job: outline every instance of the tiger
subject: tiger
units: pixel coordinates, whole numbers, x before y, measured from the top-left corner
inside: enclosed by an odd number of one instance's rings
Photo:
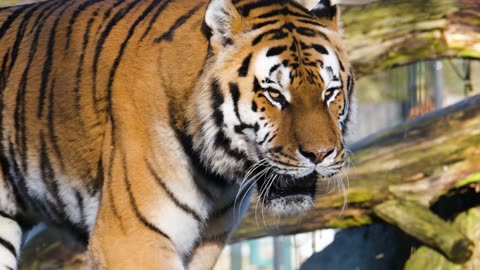
[[[321,0],[312,10],[293,0],[51,0],[42,2],[0,9],[0,159],[2,168],[0,176],[0,269],[17,269],[23,235],[35,224],[42,223],[65,229],[86,246],[92,269],[212,269],[225,245],[246,212],[253,196],[257,196],[263,208],[280,217],[304,213],[314,205],[317,183],[338,173],[345,167],[347,156],[344,137],[349,125],[354,85],[354,75],[342,42],[338,8],[327,0]]]

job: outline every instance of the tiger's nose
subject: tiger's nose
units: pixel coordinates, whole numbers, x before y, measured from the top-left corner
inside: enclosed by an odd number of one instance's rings
[[[312,149],[302,149],[302,147],[299,147],[299,152],[305,157],[309,159],[312,163],[317,164],[321,163],[324,159],[332,153],[333,153],[335,149],[331,147],[330,148]]]

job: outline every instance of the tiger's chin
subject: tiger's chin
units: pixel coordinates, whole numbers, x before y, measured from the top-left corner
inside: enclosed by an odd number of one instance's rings
[[[273,184],[268,188],[266,181],[259,181],[258,186],[259,190],[262,190],[266,187],[268,191],[264,196],[263,202],[265,209],[277,216],[284,216],[282,217],[297,215],[303,213],[308,210],[313,206],[314,202],[316,187],[316,183],[318,175],[315,172],[300,178],[295,178],[291,176],[282,175],[283,180]]]

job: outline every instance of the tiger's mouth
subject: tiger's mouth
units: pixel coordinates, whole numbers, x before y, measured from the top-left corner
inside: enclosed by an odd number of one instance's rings
[[[257,189],[261,200],[265,208],[276,215],[283,216],[289,216],[302,213],[311,208],[314,202],[316,187],[316,182],[319,175],[315,172],[303,177],[296,178],[290,175],[282,175],[278,174],[274,176],[263,177],[257,181]]]

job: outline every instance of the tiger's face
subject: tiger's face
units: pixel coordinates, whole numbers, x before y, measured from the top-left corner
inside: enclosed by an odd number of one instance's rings
[[[231,20],[219,19],[222,13],[211,14],[210,22],[207,9],[206,24],[215,30],[215,21],[230,22],[228,31],[211,32],[211,53],[215,55],[210,67],[210,88],[213,100],[211,116],[217,123],[218,130],[212,141],[221,134],[222,149],[215,147],[211,165],[224,174],[237,174],[243,188],[255,183],[262,203],[275,214],[288,215],[300,213],[311,207],[314,201],[316,179],[334,176],[344,167],[346,156],[343,138],[348,123],[351,94],[353,90],[353,76],[340,42],[337,25],[337,9],[327,1],[323,1],[311,12],[292,1],[265,1],[265,5],[251,5],[248,0],[237,4],[224,7],[222,11],[228,11]]]

